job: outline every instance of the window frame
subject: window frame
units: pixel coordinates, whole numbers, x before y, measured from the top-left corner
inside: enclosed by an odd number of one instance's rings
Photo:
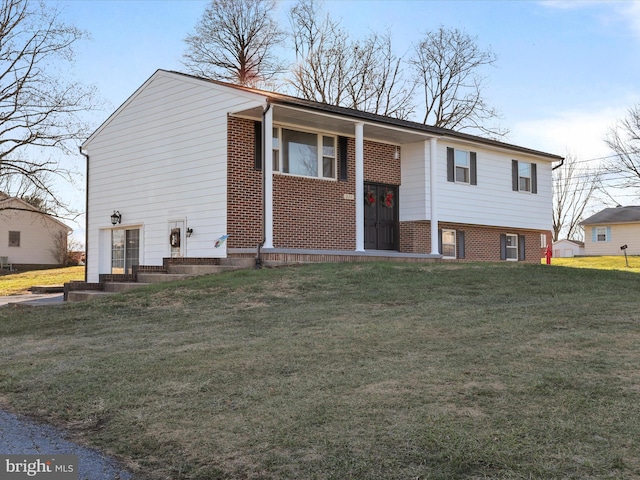
[[[470,184],[471,179],[470,170],[470,152],[465,150],[454,149],[454,172],[455,183],[459,183]],[[459,162],[461,155],[465,156],[464,157],[464,164]],[[459,172],[462,171],[463,178],[461,181],[459,178]]]
[[[506,261],[519,261],[519,238],[518,234],[514,234],[507,233],[505,236],[506,241],[505,245]],[[509,245],[509,239],[511,238],[515,239],[515,245]],[[512,258],[508,255],[510,251],[515,252],[515,256],[516,257]]]
[[[442,229],[441,234],[441,253],[444,259],[456,259],[458,250],[458,240],[457,231],[454,229]],[[453,243],[445,242],[445,235],[453,233]],[[448,255],[444,254],[446,246],[453,247],[453,255]]]
[[[8,247],[20,247],[21,239],[21,232],[19,231],[9,231],[8,234]]]
[[[338,136],[320,131],[307,130],[285,125],[273,125],[273,131],[278,134],[273,136],[273,159],[274,165],[273,172],[278,174],[295,176],[305,178],[311,178],[336,181],[338,180]],[[296,133],[312,135],[316,137],[315,151],[316,155],[316,175],[309,175],[302,173],[293,173],[284,171],[284,153],[287,147],[285,144],[283,130],[287,130]],[[329,159],[331,176],[325,176],[325,160]],[[325,145],[326,138],[331,140],[332,146]],[[329,153],[325,148],[331,148],[332,152]],[[289,164],[289,171],[291,169]]]
[[[595,242],[598,243],[606,242],[610,241],[609,234],[609,229],[605,226],[596,226],[595,229]],[[601,240],[600,237],[602,234],[603,238]]]

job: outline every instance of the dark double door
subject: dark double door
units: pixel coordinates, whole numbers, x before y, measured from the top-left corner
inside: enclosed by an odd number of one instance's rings
[[[364,189],[365,197],[365,249],[378,250],[399,250],[398,208],[398,188],[395,186],[365,183]]]

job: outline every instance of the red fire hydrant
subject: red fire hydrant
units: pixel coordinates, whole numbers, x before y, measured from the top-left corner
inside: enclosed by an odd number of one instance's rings
[[[548,245],[545,253],[546,259],[546,263],[547,265],[551,264],[552,250],[551,245]]]

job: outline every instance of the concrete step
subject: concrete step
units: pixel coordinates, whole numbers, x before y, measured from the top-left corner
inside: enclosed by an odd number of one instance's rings
[[[220,265],[228,266],[232,266],[242,268],[254,268],[256,262],[255,258],[250,257],[246,258],[233,258],[230,257],[226,258],[220,258]]]
[[[93,290],[80,290],[76,291],[71,291],[68,293],[67,302],[80,302],[103,297],[110,294],[110,292],[99,291]]]
[[[180,274],[192,276],[214,274],[246,268],[242,266],[228,265],[169,265],[167,268],[169,274]]]
[[[185,279],[193,277],[195,275],[184,274],[162,273],[138,273],[137,276],[138,283],[156,283],[176,281]]]
[[[133,282],[104,282],[104,291],[111,293],[119,293],[128,291],[148,285],[150,283]]]

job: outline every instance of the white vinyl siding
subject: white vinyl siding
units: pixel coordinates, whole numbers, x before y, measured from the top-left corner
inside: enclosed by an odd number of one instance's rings
[[[231,112],[262,105],[259,96],[233,91],[215,84],[168,72],[158,71],[85,143],[84,149],[89,155],[88,187],[90,191],[87,222],[88,240],[88,281],[97,281],[98,273],[108,273],[109,263],[98,257],[98,246],[111,236],[101,237],[100,232],[109,232],[112,227],[109,218],[115,208],[122,214],[121,228],[141,228],[140,263],[148,265],[162,265],[162,259],[171,253],[166,228],[168,219],[182,219],[198,233],[190,238],[186,247],[189,256],[198,257],[226,256],[226,249],[212,249],[215,239],[226,233],[227,191],[227,115]],[[108,251],[103,248],[100,255]]]
[[[620,248],[623,245],[628,245],[627,251],[627,255],[640,255],[640,223],[630,223],[628,224],[616,224],[600,227],[606,229],[607,241],[598,241],[593,238],[598,236],[598,226],[585,226],[585,255],[624,255]]]
[[[551,172],[552,164],[536,159],[537,167],[537,194],[523,195],[512,190],[512,153],[508,152],[503,153],[477,149],[477,187],[460,189],[460,185],[447,181],[447,145],[440,140],[438,149],[439,161],[438,178],[438,213],[440,221],[444,221],[465,224],[495,226],[507,226],[513,228],[551,231],[552,205],[552,191]]]

